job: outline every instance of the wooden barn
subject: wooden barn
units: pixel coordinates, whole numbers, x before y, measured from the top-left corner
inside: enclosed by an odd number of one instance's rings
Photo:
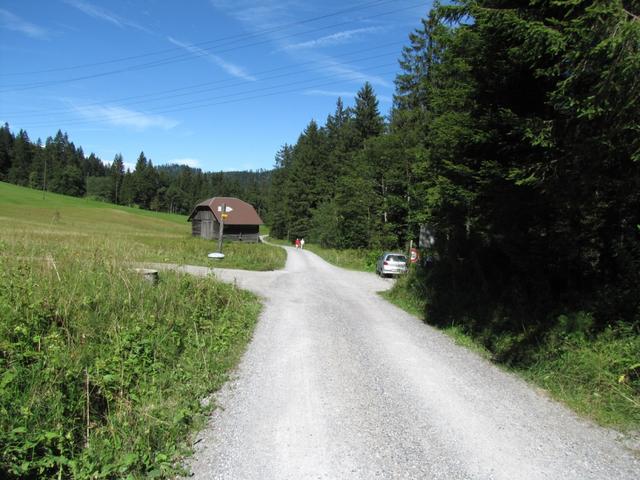
[[[220,223],[222,219],[222,205],[226,205],[227,217],[224,221],[223,240],[235,240],[249,242],[259,242],[259,227],[263,222],[252,205],[237,198],[231,197],[214,197],[197,204],[188,219],[192,224],[192,235],[212,240],[217,240],[220,232]]]

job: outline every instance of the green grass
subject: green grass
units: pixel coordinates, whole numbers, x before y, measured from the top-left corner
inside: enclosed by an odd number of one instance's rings
[[[503,368],[518,374],[532,383],[546,390],[554,398],[564,403],[580,414],[604,426],[617,428],[622,431],[637,431],[640,427],[640,334],[629,327],[613,327],[594,337],[581,331],[571,332],[559,322],[560,327],[542,339],[530,363],[513,366],[498,364]],[[410,275],[399,279],[391,290],[380,293],[383,297],[409,313],[424,319],[426,303],[424,296],[416,290]],[[495,360],[496,356],[479,340],[469,335],[460,323],[440,329],[451,337],[455,343],[474,351],[485,358]]]
[[[615,427],[622,430],[640,430],[640,336],[628,328],[612,327],[593,338],[588,338],[582,335],[568,335],[558,339],[549,339],[537,355],[535,363],[527,368],[518,368],[518,372],[527,379],[547,390],[555,398],[565,403],[577,412],[593,419],[602,425]]]
[[[188,433],[202,427],[207,411],[199,401],[222,384],[228,371],[237,361],[250,336],[260,308],[254,295],[216,281],[163,272],[158,284],[153,286],[106,254],[91,257],[63,251],[54,252],[55,261],[32,260],[29,249],[14,250],[16,257],[0,257],[0,317],[0,373],[0,469],[10,478],[143,478],[172,475],[176,470],[176,461],[188,451]]]
[[[152,285],[130,269],[131,264],[147,260],[180,263],[210,264],[210,260],[200,261],[214,243],[191,238],[186,217],[149,212],[47,193],[44,201],[40,192],[0,183],[0,386],[0,470],[5,478],[51,478],[104,479],[172,478],[180,471],[181,459],[190,449],[189,436],[203,426],[210,407],[201,406],[201,400],[222,385],[247,344],[261,307],[256,296],[220,282],[162,271],[158,284]],[[262,269],[276,268],[285,262],[281,248],[246,244],[225,244],[225,267]]]
[[[347,269],[360,271],[375,272],[377,258],[381,255],[382,251],[362,249],[349,249],[343,250],[323,248],[318,245],[306,243],[304,248],[315,253],[328,262],[339,267]]]
[[[315,253],[328,262],[336,266],[347,269],[360,271],[375,272],[377,258],[382,254],[382,250],[356,249],[346,249],[344,250],[325,248],[318,245],[306,242],[304,248]],[[266,240],[271,244],[286,246],[295,246],[293,243],[285,239],[279,239],[270,237]]]
[[[53,244],[88,253],[96,249],[107,250],[108,254],[127,260],[175,263],[257,270],[271,270],[283,268],[287,254],[280,248],[258,244],[228,243],[224,246],[225,259],[216,263],[207,258],[207,254],[217,249],[217,242],[191,237],[191,228],[186,216],[148,211],[49,193],[43,198],[42,192],[0,182],[0,221],[3,226],[0,238],[10,245],[18,245],[26,242],[34,248],[34,255],[46,255]]]

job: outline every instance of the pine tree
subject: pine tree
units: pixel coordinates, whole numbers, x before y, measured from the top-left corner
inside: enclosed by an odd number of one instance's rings
[[[6,122],[4,126],[0,127],[0,180],[6,180],[7,176],[12,163],[13,149],[14,138]]]
[[[356,96],[354,112],[354,122],[355,128],[359,136],[360,144],[369,138],[381,135],[384,128],[384,122],[379,112],[378,105],[378,101],[371,85],[367,81],[358,92]]]
[[[290,145],[285,144],[276,155],[274,168],[269,193],[268,207],[269,215],[270,234],[277,238],[285,238],[289,239],[291,217],[288,199],[289,199],[288,177],[291,166],[293,153],[293,149]]]
[[[112,179],[113,188],[112,191],[112,198],[115,204],[119,204],[121,195],[122,185],[123,180],[125,172],[124,161],[122,155],[119,153],[115,155],[115,156],[110,168],[110,175]]]
[[[320,129],[315,121],[311,121],[303,133],[299,138],[293,150],[291,166],[288,182],[287,199],[291,219],[290,230],[289,234],[293,237],[308,237],[311,226],[311,219],[314,209],[330,198],[332,189],[331,177],[328,173],[326,167],[327,158],[326,139],[324,131]]]
[[[28,185],[30,172],[34,154],[32,145],[25,130],[20,130],[13,143],[13,154],[12,163],[8,173],[8,180],[12,183],[25,186]]]

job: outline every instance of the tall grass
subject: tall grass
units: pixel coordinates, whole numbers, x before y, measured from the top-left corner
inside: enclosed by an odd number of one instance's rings
[[[0,453],[0,470],[9,478],[143,478],[169,475],[176,471],[177,460],[187,449],[187,432],[202,424],[206,410],[199,401],[223,382],[227,371],[237,360],[248,339],[259,310],[259,304],[253,295],[215,281],[164,273],[157,285],[150,284],[102,250],[92,256],[78,255],[72,250],[61,250],[41,259],[30,248],[17,249],[15,257],[0,257]]]
[[[352,270],[373,272],[375,271],[377,258],[382,254],[383,251],[363,249],[347,249],[343,250],[324,248],[318,245],[306,243],[304,248],[314,252],[328,262],[339,267]]]

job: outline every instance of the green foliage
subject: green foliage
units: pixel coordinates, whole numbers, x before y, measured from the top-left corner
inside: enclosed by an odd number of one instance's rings
[[[380,292],[381,296],[406,311],[418,317],[423,318],[426,306],[426,299],[424,293],[421,289],[421,285],[416,276],[415,268],[410,268],[408,274],[400,277],[396,280],[391,289],[386,291]]]
[[[383,136],[384,122],[378,110],[378,101],[370,84],[366,83],[358,93],[354,108],[345,108],[340,97],[337,102],[335,113],[329,116],[325,126],[320,128],[312,121],[293,147],[286,146],[277,154],[270,201],[272,236],[290,240],[303,237],[324,247],[353,249],[394,247],[405,238],[407,206],[406,188],[409,168],[399,142],[392,136],[388,142]]]
[[[526,370],[521,371],[525,376],[548,390],[553,396],[565,402],[579,413],[592,417],[601,424],[628,430],[640,428],[640,336],[637,331],[628,326],[621,325],[608,328],[594,338],[586,333],[584,328],[566,325],[566,321],[561,320],[556,328],[549,333],[544,344],[536,354],[534,363]],[[591,319],[583,314],[574,316],[589,324]]]
[[[549,391],[552,396],[568,405],[576,411],[604,425],[627,431],[636,431],[640,426],[640,338],[638,330],[625,324],[608,327],[600,333],[596,333],[593,316],[585,311],[559,316],[554,327],[534,343],[526,344],[526,354],[520,362],[509,367],[525,378]],[[457,343],[490,360],[501,362],[507,352],[512,352],[514,344],[521,342],[521,338],[507,331],[485,331],[483,336],[469,331],[467,322],[461,320],[439,327]],[[384,297],[407,312],[422,318],[426,307],[426,296],[416,270],[411,270],[409,275],[399,278],[391,289],[380,294]],[[523,352],[523,345],[519,343],[518,351]]]
[[[640,238],[635,228],[640,216],[640,167],[636,161],[639,102],[638,70],[640,23],[620,2],[536,2],[518,7],[509,2],[460,2],[447,6],[436,6],[411,39],[413,45],[404,51],[394,122],[425,134],[399,135],[415,145],[416,159],[412,164],[413,181],[409,189],[415,202],[409,206],[409,224],[427,224],[435,233],[436,243],[430,254],[433,261],[418,274],[427,299],[427,319],[441,326],[462,323],[466,332],[482,340],[502,362],[528,362],[533,346],[556,325],[559,313],[583,310],[593,312],[593,333],[603,330],[609,323],[621,321],[635,326],[640,319],[640,298],[636,289],[640,281]]]
[[[271,173],[263,171],[204,173],[200,170],[181,165],[165,165],[157,167],[141,152],[133,172],[125,169],[123,155],[117,154],[109,166],[92,153],[87,157],[81,148],[74,145],[65,134],[59,131],[54,137],[49,137],[44,145],[32,143],[24,130],[13,136],[8,123],[0,128],[0,180],[19,185],[72,196],[88,196],[121,205],[135,206],[156,211],[186,214],[201,200],[215,196],[231,196],[238,197],[252,204],[261,216],[266,216],[266,196]]]
[[[376,267],[376,262],[382,251],[363,249],[342,249],[324,248],[314,244],[306,243],[304,248],[313,252],[334,265],[348,269],[361,271],[374,272]]]
[[[202,425],[206,410],[199,400],[221,385],[249,337],[259,309],[258,301],[251,295],[215,281],[163,273],[158,285],[152,285],[130,270],[121,266],[106,250],[89,256],[70,250],[53,250],[51,257],[42,257],[28,247],[12,245],[13,257],[0,256],[0,310],[3,319],[0,334],[0,467],[8,478],[128,478],[166,477],[175,474],[180,456],[188,450],[187,434]]]

